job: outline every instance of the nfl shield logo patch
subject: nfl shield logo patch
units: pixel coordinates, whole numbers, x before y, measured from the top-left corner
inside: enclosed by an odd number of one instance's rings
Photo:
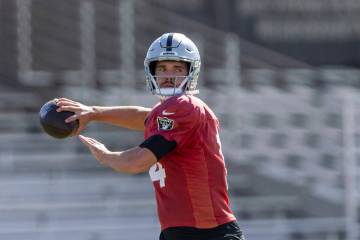
[[[166,117],[157,117],[158,129],[161,130],[167,130],[165,131],[173,129],[174,124],[174,120],[170,119]]]

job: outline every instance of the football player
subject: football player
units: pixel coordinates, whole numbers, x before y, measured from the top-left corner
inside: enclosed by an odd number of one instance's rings
[[[227,183],[227,173],[222,152],[219,136],[219,122],[212,110],[202,101],[193,95],[198,94],[197,85],[201,63],[199,51],[194,43],[182,33],[166,33],[155,40],[149,47],[144,63],[147,87],[152,94],[159,96],[160,102],[151,109],[142,107],[125,106],[113,107],[87,106],[69,99],[63,98],[58,99],[59,111],[72,111],[76,113],[65,121],[73,121],[78,119],[80,123],[77,133],[82,143],[86,145],[97,160],[101,163],[121,172],[136,173],[148,171],[156,194],[157,209],[161,228],[160,240],[234,240],[245,239],[229,206]],[[144,140],[139,146],[119,152],[111,152],[101,143],[94,139],[79,135],[90,121],[100,121],[131,129],[144,131]]]

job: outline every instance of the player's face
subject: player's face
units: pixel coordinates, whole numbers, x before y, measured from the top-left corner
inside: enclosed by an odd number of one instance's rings
[[[155,73],[157,81],[158,84],[160,88],[171,87],[178,87],[188,74],[188,68],[186,63],[185,62],[173,61],[160,61],[156,63],[155,69]]]

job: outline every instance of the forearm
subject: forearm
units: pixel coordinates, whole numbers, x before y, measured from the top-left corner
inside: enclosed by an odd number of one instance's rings
[[[99,121],[130,129],[143,131],[145,127],[144,124],[146,117],[151,110],[152,109],[138,106],[117,106],[109,107],[97,106],[93,106],[92,120]]]
[[[156,159],[154,155],[146,148],[135,147],[128,150],[120,152],[109,152],[104,154],[101,158],[100,162],[108,166],[117,171],[121,172],[134,174],[147,171],[155,162],[156,164]]]

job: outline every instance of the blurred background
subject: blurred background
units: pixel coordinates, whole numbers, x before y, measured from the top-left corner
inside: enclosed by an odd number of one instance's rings
[[[229,174],[228,179],[232,207],[247,238],[253,240],[359,240],[359,203],[360,129],[356,124],[360,119],[359,91],[360,87],[360,0],[181,0],[67,0],[0,0],[0,234],[0,240],[61,240],[65,239],[88,240],[150,240],[158,238],[159,230],[151,181],[146,173],[135,176],[119,174],[98,164],[76,137],[58,141],[42,133],[38,120],[38,111],[43,103],[55,97],[68,97],[88,105],[139,105],[152,107],[158,100],[145,90],[143,62],[149,44],[164,32],[183,32],[197,43],[202,56],[202,66],[200,82],[200,97],[215,111],[221,122],[221,138]],[[142,132],[133,132],[95,122],[83,134],[99,139],[112,150],[122,150],[140,143],[143,139]]]

